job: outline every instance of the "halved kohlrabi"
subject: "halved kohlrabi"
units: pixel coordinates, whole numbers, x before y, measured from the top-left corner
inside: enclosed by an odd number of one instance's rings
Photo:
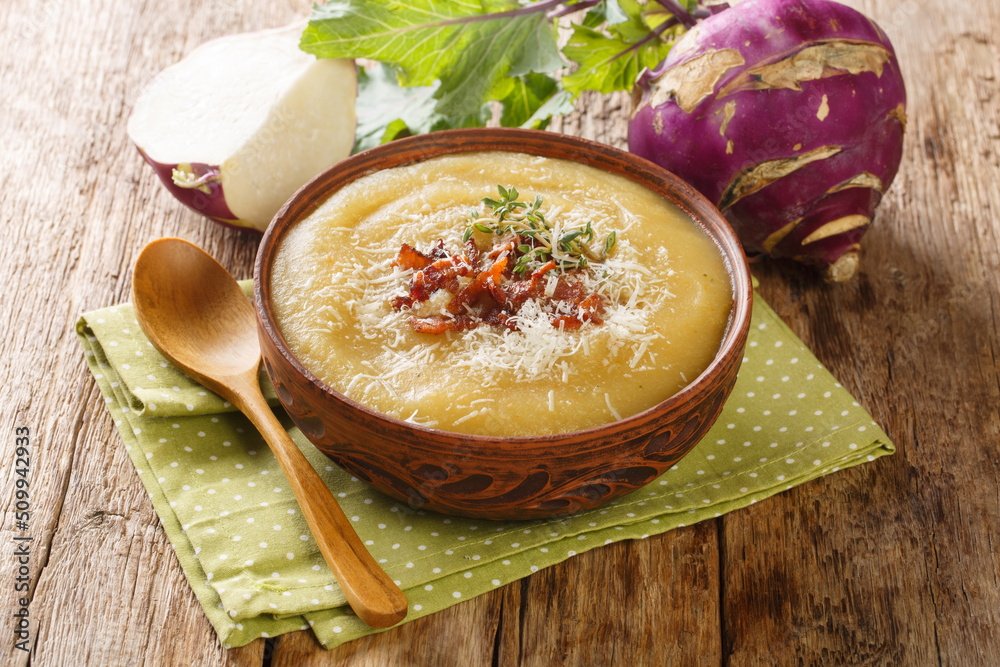
[[[172,194],[186,206],[220,223],[263,231],[283,203],[304,183],[351,153],[355,137],[357,80],[352,60],[317,59],[299,49],[302,24],[271,30],[226,36],[205,43],[156,77],[138,97],[128,123],[129,136]]]

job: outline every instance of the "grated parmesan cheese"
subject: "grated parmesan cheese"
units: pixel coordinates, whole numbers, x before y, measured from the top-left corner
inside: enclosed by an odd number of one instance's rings
[[[622,418],[621,415],[615,408],[612,404],[608,393],[604,393],[605,402],[609,410],[615,419],[615,420],[619,420]]]

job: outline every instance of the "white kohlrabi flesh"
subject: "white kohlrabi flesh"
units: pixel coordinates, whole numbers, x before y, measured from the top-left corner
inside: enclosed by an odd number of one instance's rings
[[[279,208],[296,190],[320,172],[351,154],[356,126],[355,103],[357,91],[356,71],[352,60],[318,60],[298,48],[302,25],[228,36],[209,41],[157,76],[137,99],[127,126],[129,136],[172,194],[191,209],[221,223],[263,231]]]
[[[679,40],[655,72],[644,72],[636,87],[636,110],[629,127],[629,149],[684,178],[718,206],[737,233],[748,253],[790,258],[820,267],[831,281],[850,279],[858,264],[859,243],[882,196],[894,178],[900,162],[905,121],[905,89],[893,48],[884,32],[874,22],[853,9],[829,0],[745,0],[700,22]]]

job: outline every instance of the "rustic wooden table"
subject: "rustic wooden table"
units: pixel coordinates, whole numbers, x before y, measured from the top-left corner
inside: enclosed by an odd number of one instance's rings
[[[125,137],[125,121],[134,98],[151,76],[211,36],[283,24],[308,13],[308,0],[136,1],[7,0],[0,5],[0,252],[0,397],[2,546],[0,569],[0,659],[4,664],[363,665],[742,664],[1000,664],[1000,107],[1000,5],[994,0],[850,0],[887,30],[898,51],[909,93],[907,136],[902,168],[866,238],[860,274],[851,283],[829,287],[798,268],[766,261],[755,265],[763,296],[896,441],[898,454],[799,487],[749,508],[653,538],[596,549],[451,609],[327,653],[305,632],[224,651],[184,578],[99,395],[72,329],[79,312],[127,300],[134,257],[147,240],[178,235],[203,245],[237,275],[249,276],[258,238],[207,223],[171,200]],[[27,425],[32,433],[31,485],[30,654],[13,648],[17,603],[14,528],[14,432]],[[553,129],[623,146],[628,98],[588,96]]]

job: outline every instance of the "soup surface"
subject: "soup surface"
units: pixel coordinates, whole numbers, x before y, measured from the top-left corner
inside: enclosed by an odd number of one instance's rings
[[[493,436],[525,436],[575,431],[618,420],[662,402],[696,378],[714,358],[729,319],[733,291],[720,251],[697,225],[663,198],[627,179],[569,161],[505,152],[452,155],[371,174],[344,187],[286,233],[276,256],[271,287],[279,327],[293,354],[316,376],[344,395],[387,415],[437,429]],[[520,200],[530,205],[536,198],[556,240],[591,223],[594,253],[584,267],[574,269],[571,252],[540,253],[520,276],[512,273],[515,255],[542,243],[488,231],[482,221],[495,221],[485,197],[500,199],[497,186],[514,187]],[[472,262],[467,275],[455,277],[450,289],[430,289],[423,299],[413,299],[414,287],[429,271],[404,260],[404,244],[429,261]],[[448,308],[458,291],[485,275],[490,268],[497,281],[486,291],[451,315]],[[512,306],[496,283],[513,294],[520,278],[521,291],[534,296]],[[470,230],[473,209],[481,222]],[[449,324],[443,327],[421,326],[427,322]]]

